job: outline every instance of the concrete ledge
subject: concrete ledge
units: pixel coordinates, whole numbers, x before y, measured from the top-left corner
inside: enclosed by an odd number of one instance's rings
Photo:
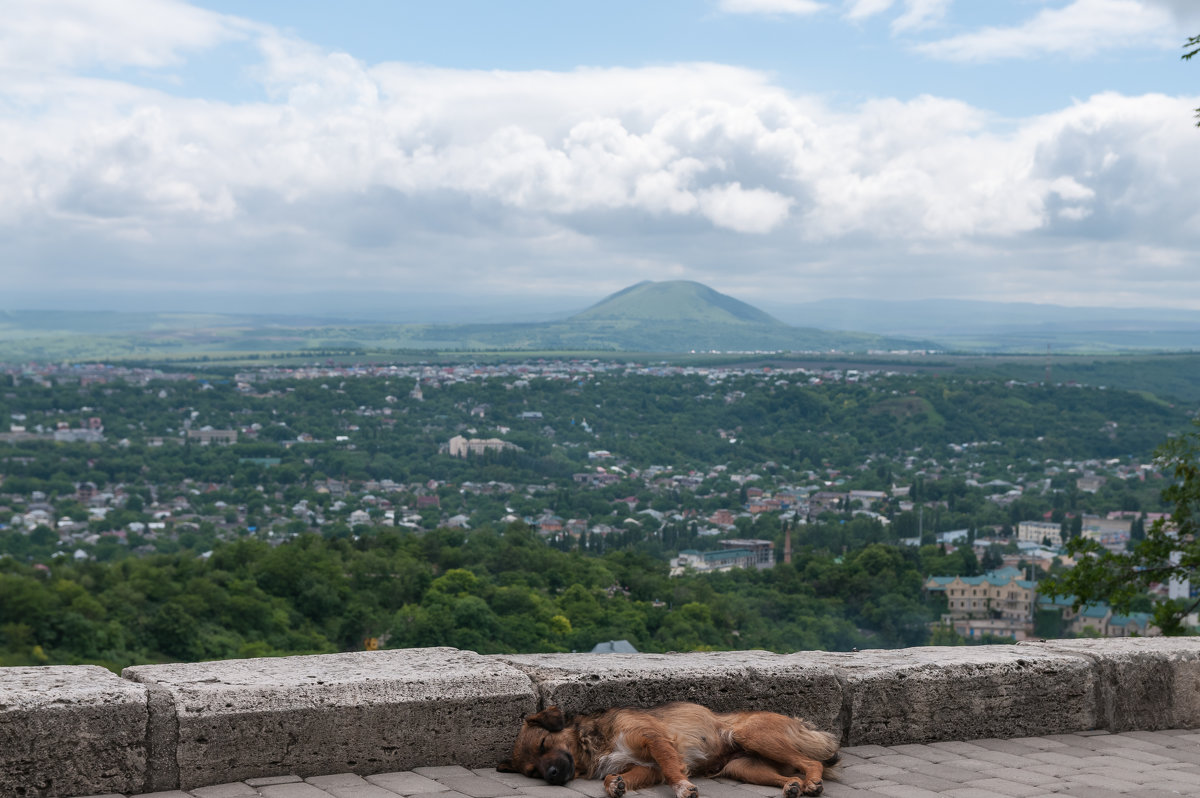
[[[929,647],[891,651],[875,650],[846,655],[824,655],[843,674],[848,701],[847,725],[843,738],[849,745],[920,743],[949,739],[966,740],[990,737],[1017,737],[1088,730],[1096,728],[1096,674],[1091,661],[1084,656],[999,646],[978,647]]]
[[[500,658],[526,671],[537,687],[541,706],[559,705],[568,713],[590,712],[613,706],[651,706],[672,701],[695,701],[720,712],[737,709],[765,709],[806,718],[821,728],[838,734],[842,729],[843,689],[835,669],[812,654],[780,655],[762,651],[742,651],[680,654],[561,654],[504,656]]]
[[[132,667],[120,678],[92,666],[0,669],[0,795],[51,797],[186,789],[264,776],[386,772],[442,764],[489,768],[509,753],[521,716],[554,703],[573,713],[617,705],[651,705],[673,700],[693,700],[716,709],[762,708],[801,716],[853,745],[1022,737],[1100,729],[1119,731],[1200,728],[1200,638],[1055,641],[1011,646],[925,648],[838,653],[810,652],[782,655],[759,651],[680,654],[486,656],[445,648]]]
[[[535,709],[536,697],[529,679],[513,666],[469,652],[441,648],[134,667],[125,669],[125,678],[151,685],[173,704],[174,712],[156,718],[150,738],[168,743],[175,734],[176,750],[160,752],[175,762],[155,762],[151,769],[161,777],[177,772],[178,784],[155,783],[153,789],[189,788],[250,778],[290,773],[305,776],[347,772],[366,773],[403,770],[425,765],[497,761],[510,751],[516,721]]]
[[[0,796],[56,796],[141,791],[147,762],[146,739],[147,716],[145,687],[122,680],[104,668],[94,666],[0,667]]]
[[[1132,638],[1120,641],[1104,640],[1062,640],[1033,644],[1037,649],[1087,657],[1095,663],[1099,693],[1095,702],[1100,718],[1099,725],[1110,731],[1152,730],[1200,727],[1200,638],[1160,638]],[[1019,644],[1022,649],[1031,644]]]

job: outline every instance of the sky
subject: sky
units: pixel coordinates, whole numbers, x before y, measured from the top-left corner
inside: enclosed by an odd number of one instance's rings
[[[342,313],[393,309],[399,322],[449,306],[520,314],[583,306],[639,280],[696,280],[748,302],[774,306],[832,298],[949,298],[1087,306],[1200,308],[1200,60],[1181,61],[1183,43],[1200,32],[1200,0],[511,0],[341,0],[242,0],[0,0],[0,308]]]

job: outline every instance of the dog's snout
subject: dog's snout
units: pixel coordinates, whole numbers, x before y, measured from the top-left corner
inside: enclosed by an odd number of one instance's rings
[[[565,751],[555,752],[552,759],[544,764],[543,771],[543,778],[552,785],[564,785],[574,776],[574,764],[572,755]]]

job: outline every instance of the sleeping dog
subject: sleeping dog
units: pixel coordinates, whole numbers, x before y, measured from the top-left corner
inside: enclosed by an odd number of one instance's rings
[[[651,709],[622,708],[569,718],[553,706],[525,718],[515,744],[512,758],[500,763],[496,769],[544,779],[559,786],[576,777],[602,780],[609,798],[621,798],[625,793],[662,783],[670,784],[677,798],[697,798],[697,789],[688,776],[725,777],[749,783],[782,788],[784,798],[821,795],[824,772],[838,761],[838,739],[799,719],[769,712],[757,711],[718,713],[692,703],[673,703]]]

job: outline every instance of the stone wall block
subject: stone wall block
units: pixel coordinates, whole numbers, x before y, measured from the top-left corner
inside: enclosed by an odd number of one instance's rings
[[[1055,640],[1020,646],[1089,657],[1095,664],[1099,681],[1101,725],[1112,731],[1151,730],[1200,727],[1200,638],[1155,638]]]
[[[1097,727],[1096,676],[1092,663],[1086,656],[1006,646],[934,647],[827,655],[843,675],[847,696],[847,733],[845,742],[851,745],[917,743],[951,739],[966,740],[990,737],[1008,738],[1089,730]]]
[[[718,711],[761,709],[802,717],[820,728],[838,734],[843,701],[841,684],[836,674],[825,665],[798,655],[779,655],[762,651],[740,651],[678,654],[578,654],[500,655],[496,657],[523,669],[537,685],[541,707],[557,705],[569,714],[586,713],[619,706],[649,707],[673,701],[693,701]]]
[[[122,680],[108,670],[95,666],[0,667],[0,796],[47,798],[102,793],[142,793],[146,767],[147,696],[145,688]]]
[[[518,719],[535,708],[537,698],[528,676],[505,662],[450,648],[433,648],[135,667],[125,669],[125,678],[153,685],[170,695],[178,722],[175,761],[180,789],[285,773],[306,776],[345,772],[365,774],[401,770],[424,765],[459,764],[469,767],[491,766],[509,753]]]

